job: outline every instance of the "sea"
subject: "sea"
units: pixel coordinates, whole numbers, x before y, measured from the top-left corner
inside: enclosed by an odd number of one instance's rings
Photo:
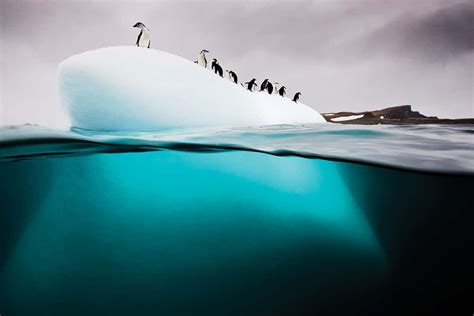
[[[58,130],[32,125],[0,127],[0,312],[2,316],[37,315],[449,315],[459,310],[472,314],[472,278],[474,239],[474,125],[436,125],[368,126],[333,124],[307,125],[287,125],[182,129],[142,133],[130,132],[101,132],[76,129]]]

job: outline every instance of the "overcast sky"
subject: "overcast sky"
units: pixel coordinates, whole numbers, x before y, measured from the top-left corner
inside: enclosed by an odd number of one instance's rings
[[[58,63],[71,55],[105,46],[134,45],[138,31],[131,26],[139,20],[152,30],[152,48],[163,50],[194,60],[201,49],[208,49],[211,53],[209,57],[218,59],[225,68],[234,70],[242,80],[271,78],[287,86],[289,96],[298,91],[303,92],[302,101],[321,112],[370,110],[396,105],[409,104],[422,113],[446,118],[473,117],[474,6],[472,2],[460,0],[426,0],[268,1],[82,1],[0,0],[0,59],[1,63],[0,92],[0,124],[34,123],[55,127],[67,127],[67,119],[60,106],[56,88],[56,71]]]

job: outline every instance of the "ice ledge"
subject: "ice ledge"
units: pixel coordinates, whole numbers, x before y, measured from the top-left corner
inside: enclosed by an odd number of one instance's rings
[[[250,92],[235,84],[192,62],[178,56],[157,50],[129,46],[104,48],[75,55],[63,61],[58,67],[58,85],[61,102],[70,118],[72,126],[86,129],[116,131],[151,131],[169,128],[178,128],[224,126],[250,126],[284,124],[325,123],[326,121],[318,112],[301,103],[296,104],[289,99],[257,92]]]

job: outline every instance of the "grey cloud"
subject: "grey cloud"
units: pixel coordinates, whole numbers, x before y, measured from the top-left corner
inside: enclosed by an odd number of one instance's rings
[[[474,5],[470,2],[463,2],[440,8],[429,13],[421,13],[417,12],[413,13],[408,12],[397,18],[381,28],[371,33],[364,39],[362,39],[363,44],[361,48],[374,54],[413,58],[426,61],[439,62],[445,62],[460,55],[473,52],[474,48]]]

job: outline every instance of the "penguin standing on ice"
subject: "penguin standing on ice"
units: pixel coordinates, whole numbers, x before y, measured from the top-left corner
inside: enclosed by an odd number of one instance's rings
[[[211,69],[215,71],[215,65],[217,64],[217,60],[215,59],[216,58],[212,59],[211,65]]]
[[[204,66],[202,67],[207,68],[207,60],[205,54],[210,52],[204,49],[203,49],[198,56],[197,63],[198,64],[201,66]]]
[[[216,64],[215,67],[215,73],[216,73],[221,77],[223,77],[223,71],[222,67],[218,64]]]
[[[141,31],[140,32],[137,39],[136,44],[139,47],[143,47],[150,48],[150,31],[143,23],[139,22],[138,22],[132,27],[140,28]]]
[[[287,88],[284,86],[283,86],[279,89],[278,90],[278,94],[283,97],[284,97],[284,96],[286,93],[285,89]]]
[[[301,92],[297,92],[294,96],[292,100],[293,102],[297,103],[301,95]]]
[[[265,87],[268,93],[269,94],[271,95],[272,94],[274,89],[273,84],[268,81]]]
[[[222,77],[223,77],[223,71],[222,67],[218,64],[217,60],[214,58],[211,64],[211,69],[215,71],[214,72]]]
[[[248,82],[244,83],[247,85],[247,90],[252,91],[253,91],[253,87],[258,85],[255,83],[256,79],[254,78]]]
[[[234,82],[236,85],[238,82],[238,78],[235,72],[234,72],[230,70],[226,70],[226,72],[228,75],[230,80]]]
[[[261,83],[260,90],[260,91],[264,91],[265,90],[268,83],[268,79],[263,79],[265,80]]]

